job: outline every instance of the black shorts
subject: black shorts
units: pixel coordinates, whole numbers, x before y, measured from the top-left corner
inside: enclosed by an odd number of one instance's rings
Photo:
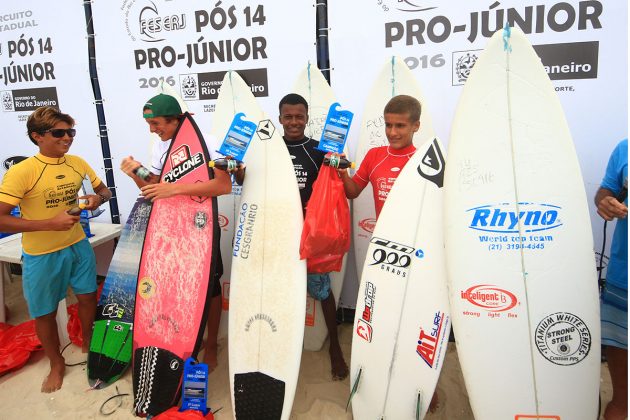
[[[211,279],[210,279],[213,284],[209,285],[212,287],[211,294],[211,298],[221,295],[221,285],[220,280],[223,275],[224,268],[223,267],[221,255],[220,251],[216,254],[218,254],[218,260],[216,265],[216,269]]]

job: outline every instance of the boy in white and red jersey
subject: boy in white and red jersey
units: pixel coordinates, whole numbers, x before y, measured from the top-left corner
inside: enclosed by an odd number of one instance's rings
[[[355,175],[351,178],[345,169],[338,170],[342,180],[347,198],[354,199],[361,193],[368,183],[372,184],[374,201],[377,220],[385,201],[395,181],[402,169],[415,153],[416,149],[412,142],[414,133],[418,131],[420,127],[421,106],[418,100],[408,95],[399,95],[392,98],[386,105],[384,109],[385,130],[389,145],[370,149],[363,160]]]
[[[342,179],[347,198],[354,199],[361,193],[368,183],[372,184],[374,201],[377,221],[387,197],[398,176],[406,164],[417,150],[413,144],[413,136],[420,128],[421,103],[415,98],[407,95],[399,95],[392,98],[386,105],[384,109],[385,131],[389,145],[374,148],[369,150],[356,173],[351,179],[346,169],[337,169]],[[437,408],[438,402],[437,393],[434,393],[429,409],[432,413]]]

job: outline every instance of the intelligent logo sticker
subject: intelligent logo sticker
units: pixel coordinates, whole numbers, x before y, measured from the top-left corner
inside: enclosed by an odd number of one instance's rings
[[[507,311],[515,307],[518,302],[517,297],[509,291],[492,285],[475,285],[460,293],[461,298],[480,308],[493,312],[500,312]]]
[[[360,221],[359,222],[359,226],[362,230],[371,234],[374,231],[376,220],[375,218],[367,218]]]
[[[229,220],[228,217],[222,214],[219,214],[218,216],[218,220],[220,228],[224,229],[225,227],[226,229],[229,224]]]

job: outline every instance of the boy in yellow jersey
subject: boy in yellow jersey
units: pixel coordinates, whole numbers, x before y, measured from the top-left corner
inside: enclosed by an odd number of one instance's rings
[[[61,389],[66,364],[60,350],[60,341],[57,332],[56,314],[58,303],[65,298],[68,286],[72,287],[78,300],[80,321],[83,335],[83,353],[88,351],[96,307],[96,265],[94,253],[79,222],[80,217],[67,212],[82,199],[87,210],[94,210],[111,198],[111,192],[96,175],[92,168],[80,157],[66,154],[69,150],[76,132],[73,118],[53,107],[41,107],[34,111],[27,120],[27,130],[29,138],[39,149],[39,153],[11,167],[5,175],[0,188],[0,231],[11,233],[22,232],[23,260],[23,287],[29,313],[35,320],[36,333],[50,362],[50,372],[43,382],[40,391],[48,393]],[[91,182],[96,194],[77,197],[86,175]],[[10,212],[16,205],[20,206],[21,218],[11,217]]]

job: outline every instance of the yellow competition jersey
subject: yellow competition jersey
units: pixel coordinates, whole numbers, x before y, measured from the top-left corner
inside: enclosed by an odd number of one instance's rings
[[[67,155],[61,158],[54,158],[46,157],[38,154],[12,166],[5,175],[0,190],[0,201],[13,205],[20,205],[21,217],[28,220],[40,220],[52,218],[60,212],[71,208],[80,192],[83,179],[88,176],[94,188],[98,186],[101,182],[92,169],[83,159],[77,156]],[[37,255],[49,253],[65,248],[78,242],[86,237],[80,224],[76,223],[69,231],[46,231],[24,232],[22,236],[22,244],[24,252],[31,255]]]

